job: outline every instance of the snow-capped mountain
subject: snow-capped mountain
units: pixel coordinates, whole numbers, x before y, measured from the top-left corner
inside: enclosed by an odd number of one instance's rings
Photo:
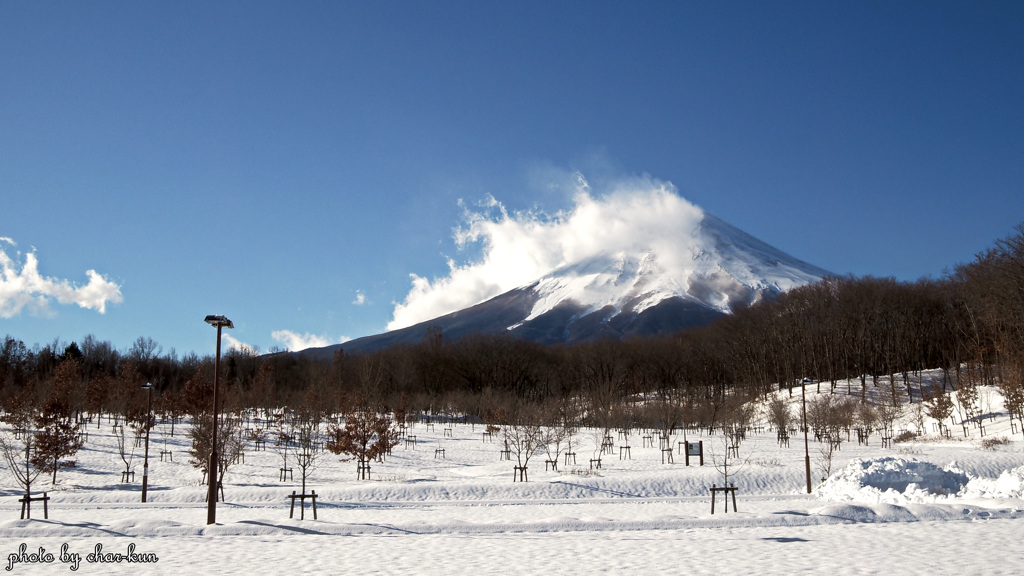
[[[636,334],[670,333],[692,326],[705,325],[737,308],[823,278],[829,272],[788,255],[707,213],[689,233],[693,236],[681,250],[660,251],[642,246],[613,253],[604,252],[560,267],[529,284],[504,293],[479,304],[413,326],[347,342],[343,346],[347,352],[367,351],[401,343],[418,343],[428,326],[440,327],[446,338],[454,339],[477,332],[502,333],[544,343],[584,341],[604,337],[621,338]],[[320,353],[333,353],[340,345],[322,349]]]
[[[777,294],[797,286],[816,281],[828,272],[795,259],[710,215],[706,215],[694,234],[697,240],[683,259],[674,254],[668,261],[649,249],[635,252],[604,253],[558,269],[528,287],[537,300],[523,324],[541,317],[567,302],[573,302],[585,315],[611,307],[611,317],[624,313],[639,314],[671,298],[678,298],[721,313],[728,313],[735,307],[748,305],[767,295]]]

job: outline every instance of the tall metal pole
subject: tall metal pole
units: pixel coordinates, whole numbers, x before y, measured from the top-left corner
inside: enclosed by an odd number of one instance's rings
[[[221,349],[221,337],[222,325],[217,323],[217,335],[214,382],[213,401],[213,418],[212,441],[208,470],[209,489],[208,494],[208,514],[207,521],[208,525],[216,523],[217,479],[218,462],[217,443],[218,415],[218,406],[219,368]]]
[[[153,387],[151,383],[147,383],[146,387],[148,392],[148,400],[146,418],[146,435],[145,446],[144,469],[142,484],[142,491],[141,500],[143,503],[147,502],[148,472],[149,469],[148,464],[149,442],[150,438],[150,431],[152,420],[152,389]]]
[[[806,486],[807,492],[809,495],[812,491],[811,469],[809,453],[808,428],[807,423],[806,400],[806,382],[801,382],[802,398],[803,427],[805,443],[805,456]]]

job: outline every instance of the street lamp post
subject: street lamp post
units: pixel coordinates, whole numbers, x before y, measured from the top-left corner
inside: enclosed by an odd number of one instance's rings
[[[233,328],[233,322],[222,315],[209,315],[205,317],[205,322],[217,328],[217,336],[215,366],[213,398],[213,421],[211,449],[208,467],[209,490],[208,495],[208,511],[207,524],[216,524],[216,518],[218,454],[217,445],[218,413],[218,405],[219,369],[221,350],[221,334],[223,328]]]
[[[150,431],[152,420],[152,393],[153,385],[148,382],[141,387],[147,390],[148,394],[148,399],[146,417],[146,434],[145,445],[144,468],[142,483],[142,489],[141,502],[147,502],[148,474],[148,461],[149,447]]]
[[[805,461],[806,483],[806,490],[809,495],[812,491],[811,468],[810,462],[809,451],[808,431],[806,405],[806,389],[807,379],[801,382],[802,398],[802,410],[803,428],[805,443]]]

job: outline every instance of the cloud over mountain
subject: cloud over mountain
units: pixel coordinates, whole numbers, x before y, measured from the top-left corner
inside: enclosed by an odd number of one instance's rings
[[[650,252],[658,254],[660,264],[671,269],[693,260],[695,251],[700,249],[697,233],[705,212],[678,195],[672,184],[645,177],[619,180],[602,192],[594,192],[582,175],[577,175],[572,209],[552,214],[536,211],[509,212],[493,197],[481,212],[467,210],[464,225],[455,231],[456,242],[462,248],[472,245],[480,245],[480,257],[463,265],[449,259],[447,276],[431,279],[412,274],[412,287],[403,302],[396,304],[389,330],[399,329],[471,306],[513,289],[530,283],[564,266],[608,254]]]
[[[272,332],[272,338],[284,346],[288,351],[298,351],[315,347],[324,347],[339,342],[344,342],[350,339],[344,336],[339,339],[333,341],[327,337],[308,333],[300,334],[287,330],[277,330]]]

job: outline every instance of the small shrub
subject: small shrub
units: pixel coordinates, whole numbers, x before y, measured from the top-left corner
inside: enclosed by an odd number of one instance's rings
[[[1008,437],[1003,436],[1001,437],[996,437],[986,438],[981,440],[981,448],[985,450],[995,450],[998,446],[1005,445],[1009,444],[1010,441]]]
[[[911,441],[916,439],[916,435],[912,432],[906,431],[897,435],[893,440],[896,443],[902,443]]]

